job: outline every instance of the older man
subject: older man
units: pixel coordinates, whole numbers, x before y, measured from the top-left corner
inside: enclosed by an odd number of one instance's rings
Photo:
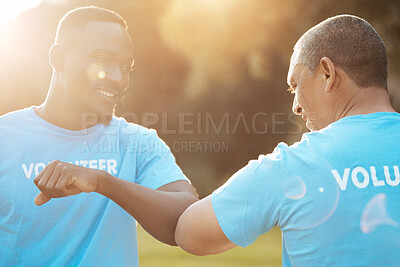
[[[385,46],[379,35],[370,24],[361,18],[349,15],[342,15],[327,19],[306,32],[295,45],[288,74],[289,89],[294,95],[293,112],[302,116],[311,132],[304,134],[301,141],[291,146],[282,143],[278,145],[272,154],[260,156],[231,177],[229,181],[211,195],[189,207],[179,219],[175,236],[178,244],[188,252],[199,255],[216,254],[237,246],[246,246],[254,242],[258,236],[268,231],[274,226],[279,226],[283,234],[282,243],[282,256],[283,266],[398,266],[400,249],[400,204],[399,183],[400,115],[394,111],[390,103],[387,90],[387,58]]]
[[[0,117],[0,147],[2,152],[0,168],[0,266],[138,266],[138,257],[135,219],[151,234],[161,241],[175,246],[174,233],[177,221],[182,212],[197,199],[195,192],[177,164],[167,145],[157,136],[155,132],[112,115],[119,96],[128,86],[130,73],[133,63],[132,42],[127,30],[126,22],[115,12],[95,7],[83,7],[68,12],[60,21],[55,42],[50,52],[50,62],[53,68],[53,74],[46,100],[42,105],[13,112]]]

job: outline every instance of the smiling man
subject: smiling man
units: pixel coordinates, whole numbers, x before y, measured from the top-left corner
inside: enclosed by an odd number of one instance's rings
[[[247,246],[274,226],[280,227],[282,234],[282,266],[399,266],[400,240],[400,205],[399,182],[400,115],[394,111],[390,103],[387,90],[387,58],[385,45],[379,35],[370,24],[361,18],[349,15],[342,15],[327,19],[306,32],[295,45],[288,74],[289,89],[294,95],[293,112],[303,118],[311,132],[304,134],[301,141],[289,146],[283,143],[279,144],[272,154],[262,155],[257,160],[253,160],[231,177],[227,183],[207,197],[189,207],[179,219],[175,235],[177,243],[185,250],[196,255],[205,255],[223,252],[237,246]]]
[[[130,72],[133,64],[132,43],[126,23],[117,13],[97,7],[83,7],[68,12],[60,21],[55,42],[50,51],[50,62],[53,69],[53,74],[47,98],[43,104],[10,113],[0,117],[0,145],[2,152],[0,170],[0,266],[138,266],[138,257],[136,231],[136,220],[153,236],[164,243],[175,245],[174,234],[177,221],[181,214],[197,197],[190,183],[176,163],[170,150],[154,131],[126,121],[112,115],[120,94],[128,88]]]

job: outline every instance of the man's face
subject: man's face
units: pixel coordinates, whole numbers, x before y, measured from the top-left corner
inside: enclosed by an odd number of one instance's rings
[[[287,81],[290,87],[289,91],[295,95],[292,109],[295,114],[301,116],[306,122],[306,127],[312,131],[321,129],[328,125],[326,121],[327,115],[326,117],[327,108],[324,104],[324,87],[323,80],[319,78],[318,71],[315,71],[313,76],[303,63],[299,63],[298,56],[298,51],[294,51],[291,60]]]
[[[71,34],[73,39],[72,44],[65,47],[65,61],[61,72],[64,85],[65,94],[68,98],[64,101],[70,101],[71,105],[75,110],[75,112],[92,113],[102,117],[110,117],[120,94],[129,86],[129,74],[133,63],[132,44],[128,33],[121,25],[112,22],[98,21],[91,21]]]

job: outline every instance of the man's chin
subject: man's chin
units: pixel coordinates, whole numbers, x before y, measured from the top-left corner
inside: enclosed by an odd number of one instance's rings
[[[307,120],[306,123],[306,128],[310,130],[311,132],[320,130],[311,122]]]

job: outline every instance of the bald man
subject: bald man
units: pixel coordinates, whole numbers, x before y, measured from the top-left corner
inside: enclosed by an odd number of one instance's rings
[[[295,45],[288,74],[289,91],[294,95],[293,112],[303,118],[311,132],[304,134],[301,140],[293,145],[279,144],[271,154],[259,156],[258,160],[253,160],[231,177],[227,183],[207,197],[189,207],[179,219],[175,236],[177,242],[184,250],[197,255],[219,254],[236,246],[248,246],[262,234],[269,231],[273,226],[279,226],[282,232],[282,266],[400,266],[400,195],[399,191],[400,137],[400,115],[393,110],[389,100],[387,88],[387,58],[385,45],[380,36],[366,20],[350,15],[342,15],[327,19],[306,32]]]

